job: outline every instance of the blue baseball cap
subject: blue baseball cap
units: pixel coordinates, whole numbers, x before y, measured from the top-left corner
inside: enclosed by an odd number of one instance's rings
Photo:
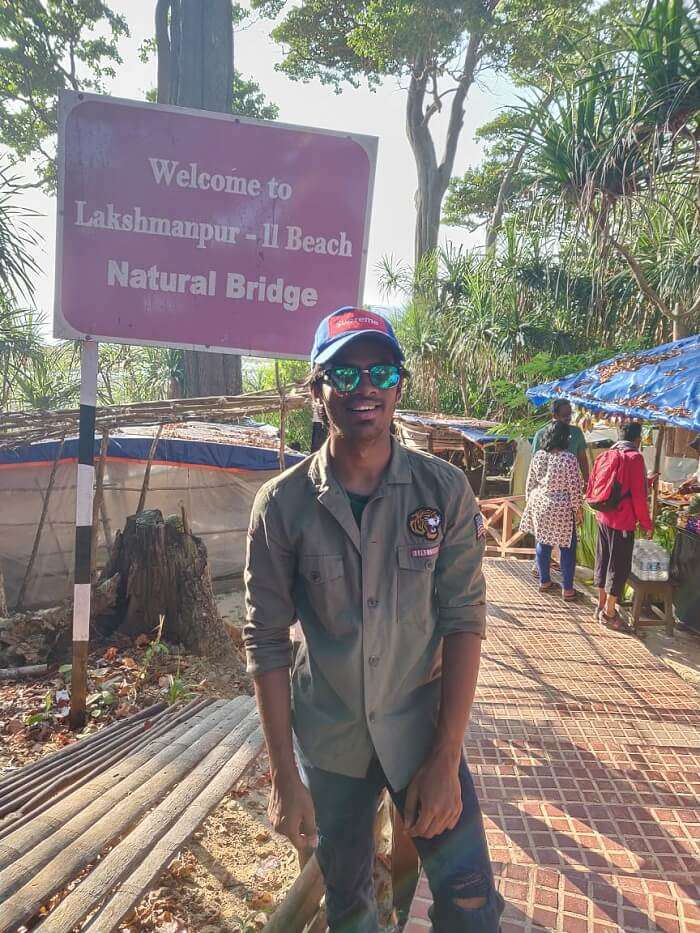
[[[311,354],[311,365],[323,364],[327,362],[343,347],[357,339],[370,336],[384,341],[397,355],[401,362],[405,357],[391,325],[383,316],[369,310],[347,306],[335,311],[322,320],[316,331]]]

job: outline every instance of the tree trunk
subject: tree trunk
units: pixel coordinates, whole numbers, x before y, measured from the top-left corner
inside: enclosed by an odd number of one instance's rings
[[[231,113],[233,89],[233,35],[232,6],[230,0],[158,0],[156,8],[156,35],[158,55],[158,100],[189,108]],[[241,359],[237,355],[185,350],[184,355],[184,397],[203,397],[213,395],[239,395],[242,391]],[[168,84],[167,95],[159,83]]]
[[[510,164],[501,181],[493,211],[486,228],[485,251],[487,256],[495,256],[497,235],[501,227],[507,199],[510,195],[514,178],[519,168],[527,148],[527,141],[516,152]]]
[[[168,641],[182,644],[191,651],[225,658],[231,649],[231,643],[219,615],[212,588],[206,549],[201,539],[191,534],[180,517],[172,516],[165,521],[160,510],[152,509],[129,517],[123,532],[117,535],[109,564],[104,572],[105,576],[119,575],[120,582],[116,607],[116,627],[126,634],[152,633],[159,624],[160,617],[164,616],[163,637]]]
[[[415,62],[407,94],[406,131],[416,164],[418,184],[415,201],[417,211],[414,244],[414,262],[417,267],[425,255],[437,248],[438,242],[442,202],[451,178],[459,140],[464,121],[464,106],[468,92],[473,83],[481,52],[482,34],[473,31],[468,41],[462,69],[452,99],[445,143],[442,158],[438,164],[434,140],[429,127],[430,120],[441,108],[441,99],[435,94],[432,103],[426,107],[425,103],[428,84],[431,74],[428,64],[420,59]]]
[[[675,307],[672,320],[673,324],[672,337],[674,341],[679,340],[685,337],[689,336],[688,316],[683,314],[678,306]]]
[[[425,166],[423,174],[419,172],[419,179],[423,175],[424,179],[423,184],[419,183],[419,187],[415,197],[416,213],[414,249],[416,266],[423,257],[436,250],[438,245],[442,203],[445,191],[440,183],[439,171],[432,171],[429,166]]]

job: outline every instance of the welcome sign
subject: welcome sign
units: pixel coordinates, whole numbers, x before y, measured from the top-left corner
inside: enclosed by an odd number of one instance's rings
[[[318,321],[338,306],[361,303],[377,145],[375,138],[245,119],[221,114],[70,92],[61,96],[59,118],[59,196],[54,336],[288,357],[307,357]]]

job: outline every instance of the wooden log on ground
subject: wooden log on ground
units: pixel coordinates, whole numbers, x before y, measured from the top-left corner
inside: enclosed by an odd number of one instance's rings
[[[155,716],[162,710],[167,708],[166,703],[159,703],[138,712],[123,720],[113,722],[99,731],[38,760],[32,763],[7,774],[0,781],[0,795],[6,792],[7,788],[18,783],[23,783],[27,776],[53,768],[60,762],[59,767],[69,759],[77,754],[79,749],[83,750],[112,739],[116,733],[138,728],[142,720]]]
[[[175,758],[164,767],[160,766],[125,797],[122,786],[129,778],[114,787],[108,783],[102,787],[100,797],[66,824],[60,825],[47,839],[45,824],[40,842],[0,874],[0,929],[17,927],[32,917],[46,900],[79,874],[82,869],[96,860],[105,847],[129,830],[148,810],[162,800],[172,787],[185,779],[201,760],[228,735],[251,713],[252,702],[242,702],[250,698],[239,697],[218,711],[219,717],[195,743],[188,742],[184,736],[176,744],[170,743],[165,753],[175,752]],[[123,763],[124,769],[131,771],[129,759]],[[95,821],[95,812],[102,812],[101,816]],[[5,848],[10,841],[10,836],[1,847]],[[87,785],[91,788],[105,780]]]
[[[56,909],[39,928],[43,933],[68,933],[122,882],[128,879],[128,884],[118,889],[107,905],[100,910],[87,929],[109,933],[140,899],[147,888],[209,814],[240,779],[258,755],[263,741],[255,713],[251,714],[216,747],[178,787],[105,857],[93,871]]]
[[[152,744],[154,740],[190,719],[209,703],[198,699],[189,704],[175,715],[169,710],[155,718],[149,729],[117,736],[111,742],[96,748],[88,748],[87,752],[68,762],[58,763],[58,768],[35,775],[28,775],[24,784],[3,795],[0,801],[0,817],[10,813],[14,817],[8,826],[4,822],[0,827],[0,838],[30,821],[42,812],[125,758]]]
[[[320,868],[316,856],[312,855],[308,860],[286,896],[263,929],[263,933],[301,933],[314,918],[317,912],[324,893],[324,884]]]
[[[117,611],[121,618],[120,630],[127,634],[149,633],[157,627],[161,616],[166,617],[162,636],[168,641],[185,645],[188,649],[201,654],[224,658],[230,656],[232,647],[216,605],[205,546],[201,539],[192,534],[181,516],[174,516],[165,520],[160,510],[152,509],[129,517],[123,532],[116,537],[112,556],[102,576],[119,574],[120,586],[117,602]]]
[[[58,838],[51,842],[51,834],[61,831],[63,839],[78,839],[80,832],[110,813],[113,807],[130,795],[137,793],[159,771],[172,775],[172,768],[183,748],[197,743],[209,733],[211,743],[216,744],[217,736],[212,732],[230,712],[229,704],[222,701],[215,703],[185,723],[153,741],[146,749],[141,749],[105,772],[76,794],[71,794],[46,810],[41,819],[32,821],[13,832],[0,842],[0,903],[6,890],[15,890],[18,884],[23,884],[25,875],[16,869],[25,858],[31,860],[32,870],[36,871],[62,851]]]
[[[43,676],[47,671],[47,664],[38,664],[18,667],[4,668],[0,668],[0,681],[16,680]]]

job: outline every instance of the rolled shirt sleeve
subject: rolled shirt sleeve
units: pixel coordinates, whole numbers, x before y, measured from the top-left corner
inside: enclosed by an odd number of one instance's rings
[[[485,587],[482,565],[485,547],[483,530],[483,521],[474,495],[464,474],[456,474],[454,482],[455,498],[451,501],[449,513],[445,515],[445,534],[437,561],[435,575],[438,610],[438,630],[442,637],[459,632],[471,632],[485,637],[486,620]]]
[[[297,621],[293,592],[296,558],[285,533],[275,498],[264,486],[256,497],[252,510],[247,543],[246,564],[244,573],[246,616],[243,638],[246,651],[248,672],[257,675],[272,670],[290,666],[291,658],[290,627]]]

